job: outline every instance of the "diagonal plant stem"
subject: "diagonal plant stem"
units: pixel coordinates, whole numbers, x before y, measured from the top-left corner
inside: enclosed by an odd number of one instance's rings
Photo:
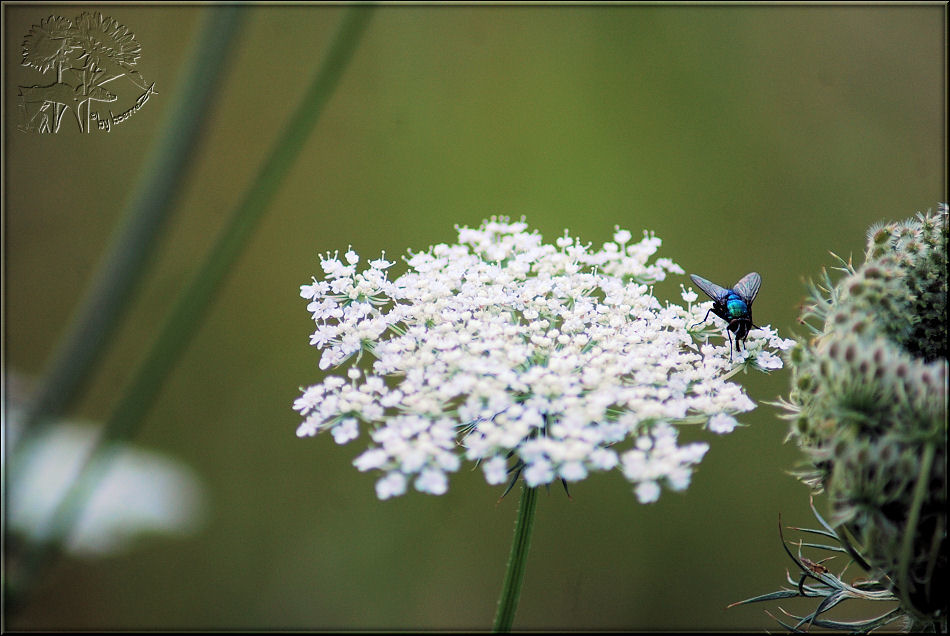
[[[182,80],[174,92],[178,97],[156,137],[157,141],[143,165],[140,178],[127,204],[122,220],[90,286],[57,348],[40,387],[26,406],[19,435],[11,451],[15,451],[44,430],[80,395],[102,357],[107,344],[129,303],[151,255],[160,243],[160,237],[200,139],[217,84],[231,55],[231,44],[240,26],[242,11],[238,6],[226,6],[206,12],[204,24],[200,28]],[[10,475],[15,474],[17,453],[11,452]]]
[[[522,491],[510,555],[495,620],[493,631],[498,632],[510,632],[520,597],[520,593],[524,579],[528,552],[535,514],[538,489],[524,484]]]
[[[348,8],[326,55],[297,109],[293,114],[241,203],[235,210],[200,270],[180,295],[152,348],[108,421],[95,447],[76,480],[59,502],[51,519],[42,530],[39,538],[25,560],[21,590],[28,591],[39,574],[60,552],[88,498],[95,488],[120,442],[133,436],[150,406],[154,403],[163,382],[190,340],[235,259],[240,253],[298,155],[355,51],[372,13],[371,7],[354,5]]]

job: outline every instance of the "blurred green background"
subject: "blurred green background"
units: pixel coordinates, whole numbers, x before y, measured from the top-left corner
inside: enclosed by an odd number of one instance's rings
[[[296,439],[298,387],[319,382],[318,353],[307,345],[312,326],[298,287],[320,271],[317,253],[353,246],[365,258],[455,241],[454,224],[475,225],[491,214],[523,215],[550,242],[565,230],[596,244],[611,239],[614,226],[654,230],[664,241],[660,254],[712,280],[729,284],[753,269],[764,277],[754,316],[787,336],[805,333],[796,321],[806,279],[835,262],[827,252],[860,257],[868,224],[906,217],[946,199],[945,3],[922,6],[380,6],[315,130],[135,441],[183,460],[199,474],[208,494],[208,521],[194,536],[150,538],[126,553],[92,561],[66,558],[49,575],[27,608],[5,622],[8,629],[490,629],[508,553],[517,501],[464,466],[441,498],[414,493],[382,503],[374,496],[374,477],[351,467],[367,438],[339,448],[330,436]],[[97,265],[163,121],[202,16],[215,6],[5,5],[4,371],[39,377]],[[775,408],[763,403],[729,436],[683,433],[710,442],[710,450],[685,494],[665,491],[656,505],[640,506],[622,476],[599,473],[572,487],[573,501],[555,487],[540,502],[516,629],[757,630],[775,626],[759,605],[724,609],[732,602],[778,588],[791,565],[776,535],[779,513],[788,524],[813,526],[806,488],[787,474],[800,459]],[[343,14],[340,6],[249,6],[195,158],[146,279],[74,416],[105,420],[185,282],[194,273],[301,97]],[[51,13],[71,17],[83,10],[101,11],[131,29],[143,49],[137,67],[159,93],[112,132],[84,135],[66,122],[58,134],[40,135],[17,131],[16,86],[42,83],[37,71],[19,65],[23,35]],[[787,392],[788,373],[738,376],[760,404]],[[677,300],[682,277],[657,286],[658,297]]]

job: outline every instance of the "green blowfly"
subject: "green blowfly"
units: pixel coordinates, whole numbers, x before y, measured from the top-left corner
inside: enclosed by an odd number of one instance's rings
[[[758,328],[752,321],[752,305],[761,285],[761,278],[758,273],[752,272],[743,277],[729,290],[695,274],[690,275],[691,280],[705,293],[713,300],[713,306],[707,313],[703,321],[691,326],[695,326],[705,322],[711,312],[728,323],[727,332],[730,342],[730,362],[732,358],[732,334],[735,333],[735,347],[737,351],[741,349],[741,345],[752,328]]]

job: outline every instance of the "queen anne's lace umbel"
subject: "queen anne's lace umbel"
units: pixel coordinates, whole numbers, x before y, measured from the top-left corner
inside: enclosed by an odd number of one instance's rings
[[[390,281],[386,271],[394,264],[382,257],[358,272],[359,258],[352,250],[320,257],[325,279],[300,287],[316,327],[309,343],[321,350],[320,369],[347,368],[304,390],[293,406],[305,418],[296,431],[302,437],[328,430],[340,445],[358,438],[361,427],[369,429],[370,445],[353,463],[361,471],[382,471],[375,488],[381,500],[403,494],[410,482],[418,491],[440,495],[448,490],[448,474],[459,470],[463,458],[479,463],[489,484],[502,484],[516,467],[529,486],[584,479],[590,472],[620,468],[642,502],[656,501],[662,483],[675,490],[686,489],[693,469],[709,448],[704,442],[678,446],[674,423],[702,423],[715,433],[728,433],[737,425],[734,415],[755,408],[739,385],[727,381],[737,364],[767,370],[783,365],[774,351],[791,345],[767,327],[752,331],[741,359],[730,365],[726,346],[695,344],[687,325],[699,322],[711,303],[693,304],[696,294],[683,289],[687,307],[660,303],[652,294],[652,284],[684,271],[668,258],[650,260],[662,242],[650,233],[634,244],[628,231],[619,229],[598,251],[566,234],[550,245],[523,223],[494,217],[476,229],[458,227],[458,244],[440,244],[405,258],[409,271]]]

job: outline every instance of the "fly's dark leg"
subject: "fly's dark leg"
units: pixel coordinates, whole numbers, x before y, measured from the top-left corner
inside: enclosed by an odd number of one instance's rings
[[[711,309],[709,310],[708,310],[706,315],[703,320],[690,326],[689,328],[702,324],[707,320],[709,315],[713,310]]]

